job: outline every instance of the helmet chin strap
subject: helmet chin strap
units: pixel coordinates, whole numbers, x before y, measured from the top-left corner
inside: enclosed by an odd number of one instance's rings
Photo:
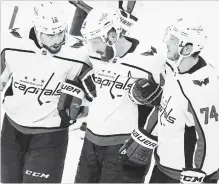
[[[114,61],[116,57],[117,53],[116,48],[116,43],[118,42],[119,36],[118,34],[117,36],[117,40],[116,38],[115,44],[114,42],[111,46],[107,41],[106,44],[110,47],[112,47],[113,51],[113,56],[109,61],[109,63],[116,63]],[[104,40],[104,39],[103,38],[103,40]]]
[[[179,66],[184,58],[187,58],[192,55],[193,52],[192,52],[189,54],[185,56],[181,54],[181,50],[182,51],[184,47],[180,46],[178,47],[178,51],[179,57],[177,61],[176,60],[175,69],[176,71],[175,72],[179,73]]]
[[[108,61],[111,63],[115,63],[113,62],[116,57],[117,53],[116,51],[115,44],[114,44],[111,46],[113,50],[113,55],[114,53],[113,57]]]

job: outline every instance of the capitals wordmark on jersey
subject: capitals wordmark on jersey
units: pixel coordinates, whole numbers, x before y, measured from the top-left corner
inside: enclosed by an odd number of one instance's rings
[[[114,72],[105,70],[101,70],[96,73],[96,75],[93,75],[93,79],[95,83],[99,86],[100,90],[102,88],[108,88],[109,90],[109,92],[113,100],[114,99],[116,95],[116,97],[123,97],[121,96],[123,95],[119,94],[114,94],[114,91],[116,91],[116,93],[118,93],[119,90],[126,90],[126,91],[130,89],[134,81],[133,80],[132,75],[131,77],[131,73],[129,70],[127,77],[121,76],[121,75]]]

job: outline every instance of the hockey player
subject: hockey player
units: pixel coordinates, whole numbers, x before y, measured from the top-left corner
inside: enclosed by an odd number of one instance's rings
[[[1,183],[61,183],[68,142],[68,128],[73,122],[69,120],[76,120],[82,109],[80,108],[84,94],[77,79],[82,71],[88,68],[86,51],[82,48],[78,49],[73,49],[64,45],[67,37],[67,25],[62,12],[53,2],[45,2],[34,8],[35,16],[34,27],[30,29],[30,39],[26,39],[15,37],[10,34],[11,38],[5,43],[6,47],[1,53],[1,88],[7,83],[5,87],[5,95],[3,101],[3,105],[5,112],[1,134]]]
[[[219,90],[219,78],[214,68],[199,55],[204,47],[206,39],[205,33],[202,26],[183,19],[179,19],[167,28],[164,40],[167,50],[167,57],[165,82],[160,106],[156,106],[147,121],[145,129],[138,130],[134,130],[129,140],[124,145],[120,151],[122,160],[138,163],[141,158],[142,163],[150,163],[153,151],[154,150],[156,165],[153,170],[150,183],[198,183],[207,182],[215,183],[218,178],[217,172],[219,167],[219,158],[218,160],[219,150],[217,147],[219,139],[219,122],[218,118],[219,104],[218,98]],[[187,156],[189,155],[187,147],[188,143],[184,137],[186,127],[194,127],[196,132],[197,138],[194,150],[190,149],[193,155],[192,163],[186,165]],[[145,91],[136,84],[131,93],[140,94]],[[144,86],[149,86],[148,82],[144,80]],[[158,140],[153,136],[157,134]]]
[[[89,12],[94,8],[96,8],[92,5],[97,4],[99,8],[101,4],[102,7],[107,6],[114,6],[114,8],[119,8],[120,10],[121,15],[120,19],[122,23],[123,34],[124,33],[128,33],[131,28],[136,23],[138,19],[136,16],[136,10],[135,12],[136,8],[138,12],[139,7],[141,7],[141,3],[137,3],[140,5],[136,7],[136,1],[127,1],[109,2],[105,1],[98,3],[94,3],[86,1],[87,2],[75,0],[69,0],[69,3],[73,4],[76,8],[72,21],[72,23],[70,29],[69,34],[73,36],[77,41],[72,47],[77,48],[83,45],[81,38],[82,36],[80,31],[81,29],[82,24],[86,17]],[[134,16],[133,14],[134,11]]]
[[[139,104],[144,104],[144,102],[133,103],[128,97],[128,92],[136,79],[143,78],[153,81],[153,77],[159,84],[159,75],[154,71],[158,70],[161,63],[156,56],[156,50],[148,52],[148,57],[137,52],[139,41],[133,38],[126,37],[121,34],[122,29],[118,10],[106,8],[100,9],[92,9],[83,23],[81,33],[85,40],[85,44],[90,52],[90,60],[93,66],[94,70],[88,70],[81,78],[83,84],[92,101],[89,107],[89,113],[87,117],[87,129],[81,154],[75,181],[77,183],[93,183],[100,182],[117,183],[132,182],[134,183],[143,181],[143,177],[145,172],[146,166],[135,168],[130,164],[125,165],[119,162],[119,156],[118,152],[124,142],[130,135],[133,128],[138,127],[139,121],[145,121],[146,117],[150,113],[152,108],[145,106],[144,111],[139,111]],[[162,91],[158,84],[154,83],[154,88],[158,90],[148,91],[151,95],[151,100],[158,101],[161,96]],[[91,86],[87,80],[93,80],[95,86]],[[140,115],[143,112],[144,117]]]

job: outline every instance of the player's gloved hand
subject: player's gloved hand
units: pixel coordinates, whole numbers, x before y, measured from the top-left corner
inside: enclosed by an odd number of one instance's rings
[[[82,98],[83,99],[85,95],[82,89],[72,84],[68,83],[64,83],[62,86],[62,87],[57,109],[62,120],[61,126],[63,127],[67,127],[75,123],[78,116],[82,111],[83,110],[83,106],[81,106],[82,102]]]
[[[125,164],[135,167],[142,167],[147,165],[148,164],[150,165],[153,152],[157,145],[157,139],[155,136],[151,135],[148,133],[142,128],[138,129],[140,130],[134,130],[131,135],[131,136],[120,149],[119,152],[120,161],[124,163]]]
[[[88,114],[89,110],[88,106],[81,106],[80,109],[77,119],[80,118],[86,117]]]
[[[180,179],[180,183],[187,184],[192,184],[203,183],[203,181],[206,175],[206,173],[200,170],[196,169],[190,169],[188,170],[184,169],[181,173]]]
[[[94,77],[94,72],[92,68],[88,68],[80,77],[80,79],[86,92],[86,96],[89,101],[91,101],[97,96],[96,91],[96,86],[93,79]]]
[[[129,99],[135,103],[142,105],[155,106],[161,105],[160,104],[162,93],[163,91],[159,84],[156,83],[148,80],[146,79],[137,79],[135,83],[132,86],[129,91]]]

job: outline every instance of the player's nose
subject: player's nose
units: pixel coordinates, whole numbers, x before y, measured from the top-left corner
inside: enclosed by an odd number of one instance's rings
[[[57,36],[53,38],[53,44],[55,45],[56,44],[60,44],[63,40],[63,38]]]

